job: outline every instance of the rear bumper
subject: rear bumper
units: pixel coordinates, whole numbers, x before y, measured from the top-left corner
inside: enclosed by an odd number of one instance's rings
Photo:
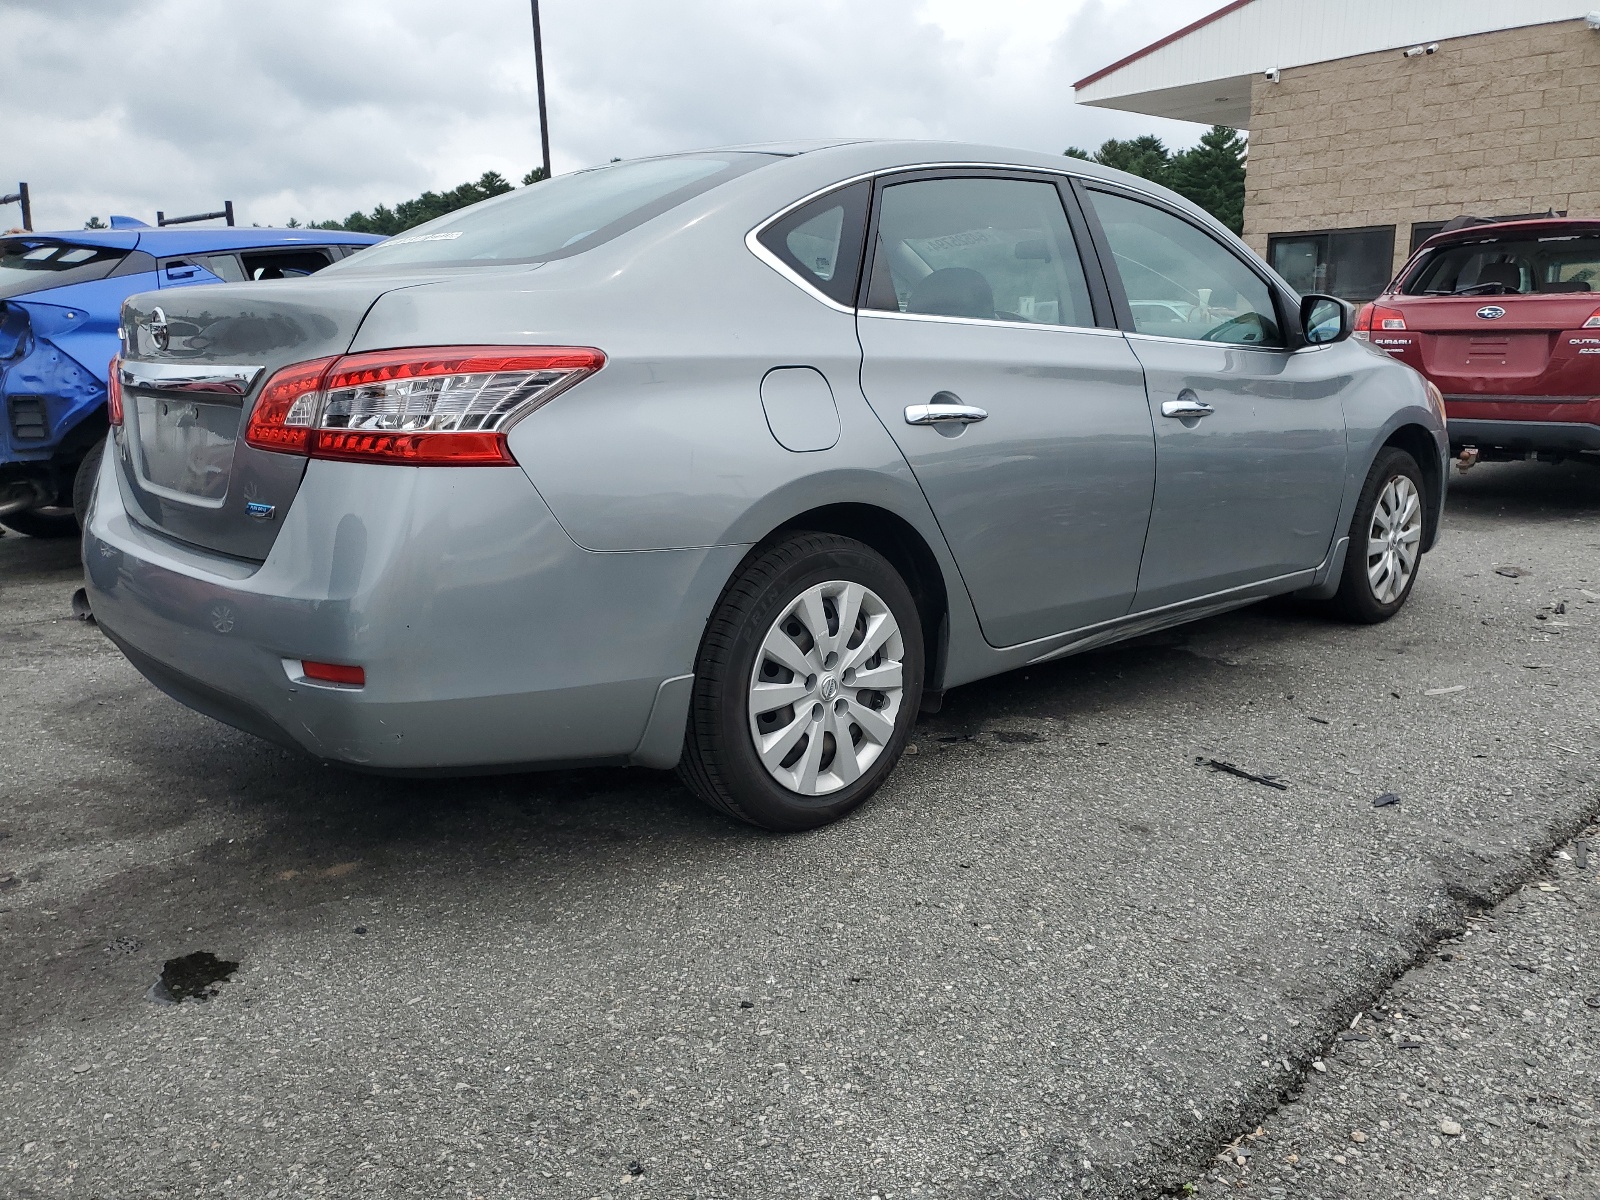
[[[1493,447],[1523,451],[1600,451],[1600,425],[1574,422],[1496,420],[1451,417],[1447,423],[1451,447],[1472,446],[1483,448]]]
[[[313,462],[267,560],[260,565],[212,555],[156,535],[131,520],[121,503],[109,455],[83,544],[88,589],[98,624],[148,679],[180,702],[233,726],[324,759],[372,770],[458,772],[597,762],[671,766],[681,744],[692,666],[705,620],[742,548],[599,554],[581,549],[566,536],[522,472],[500,468],[402,468]],[[368,682],[360,690],[321,685],[296,677],[300,659],[362,665]]]

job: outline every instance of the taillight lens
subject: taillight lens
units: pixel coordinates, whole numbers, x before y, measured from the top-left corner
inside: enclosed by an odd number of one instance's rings
[[[122,390],[119,376],[121,360],[120,354],[110,359],[107,381],[107,402],[109,423],[113,426],[122,426],[124,419]]]
[[[513,465],[505,434],[512,423],[603,366],[606,357],[596,349],[567,347],[455,347],[379,351],[299,364],[279,370],[264,388],[246,431],[247,443],[262,449],[306,454],[314,458],[421,465]]]
[[[334,358],[325,358],[287,366],[280,370],[269,379],[254,407],[245,434],[246,443],[260,449],[301,454],[308,453],[319,406],[322,382],[327,372],[338,360]]]
[[[1600,309],[1597,309],[1584,323],[1583,328],[1600,328]]]
[[[1358,312],[1354,331],[1357,336],[1367,340],[1372,332],[1406,330],[1403,312],[1374,303],[1364,304]]]

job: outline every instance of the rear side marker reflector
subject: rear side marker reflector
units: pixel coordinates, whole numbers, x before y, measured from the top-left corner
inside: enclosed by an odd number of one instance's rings
[[[120,427],[123,423],[123,401],[119,373],[122,356],[116,355],[109,361],[107,381],[107,400],[109,425]]]
[[[301,669],[305,678],[314,681],[354,687],[363,687],[365,683],[364,667],[359,666],[316,662],[309,660],[302,660]]]
[[[484,347],[433,347],[371,352],[296,364],[277,371],[263,388],[246,428],[245,441],[254,448],[343,461],[431,465],[515,465],[505,439],[510,425],[604,365],[606,356],[596,349],[572,347]]]

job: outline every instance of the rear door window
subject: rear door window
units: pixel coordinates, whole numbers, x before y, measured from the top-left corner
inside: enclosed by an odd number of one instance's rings
[[[1135,330],[1140,334],[1264,347],[1282,347],[1283,341],[1272,293],[1265,281],[1211,235],[1167,210],[1118,194],[1091,189],[1087,192],[1102,226],[1130,307]]]
[[[1032,180],[979,177],[961,177],[908,182],[885,187],[880,205],[866,308],[884,311],[1060,326],[1093,327],[1095,323],[1082,264],[1056,185]]]
[[[286,249],[248,250],[241,253],[244,278],[248,280],[268,280],[307,276],[321,270],[334,260],[330,251],[319,248],[294,247]]]

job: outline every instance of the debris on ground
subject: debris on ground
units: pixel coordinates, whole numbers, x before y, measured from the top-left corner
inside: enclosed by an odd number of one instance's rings
[[[1529,573],[1526,569],[1513,566],[1499,567],[1494,569],[1494,573],[1501,576],[1514,579],[1523,577]]]
[[[1465,684],[1425,690],[1424,695],[1430,697],[1457,693],[1466,690]]]
[[[1373,801],[1373,807],[1384,807],[1396,805],[1400,804],[1400,798],[1397,794],[1390,792],[1386,792],[1376,797]]]
[[[1209,766],[1213,770],[1231,775],[1279,790],[1288,790],[1288,785],[1281,782],[1275,777],[1253,773],[1227,762],[1198,755],[1195,760],[1197,765]]]
[[[148,998],[159,1004],[176,1005],[186,1000],[205,1001],[216,995],[221,983],[226,982],[240,966],[238,962],[219,959],[210,951],[197,951],[186,955],[167,960],[163,965],[161,975],[148,991]]]

